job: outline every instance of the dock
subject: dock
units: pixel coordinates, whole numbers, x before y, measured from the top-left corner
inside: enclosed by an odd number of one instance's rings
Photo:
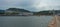
[[[48,25],[48,27],[60,27],[60,16],[55,15],[54,17],[53,15],[53,19]]]

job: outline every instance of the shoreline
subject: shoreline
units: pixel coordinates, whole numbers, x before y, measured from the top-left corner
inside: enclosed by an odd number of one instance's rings
[[[0,15],[1,16],[54,16],[52,15]]]

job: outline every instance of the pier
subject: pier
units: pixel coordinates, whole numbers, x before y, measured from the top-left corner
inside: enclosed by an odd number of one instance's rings
[[[60,27],[60,16],[55,15],[54,17],[53,15],[53,18],[51,22],[49,23],[48,27]]]

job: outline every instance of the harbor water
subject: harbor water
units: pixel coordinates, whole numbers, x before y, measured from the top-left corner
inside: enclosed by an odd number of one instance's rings
[[[0,27],[48,27],[49,22],[54,18],[51,16],[0,16]]]

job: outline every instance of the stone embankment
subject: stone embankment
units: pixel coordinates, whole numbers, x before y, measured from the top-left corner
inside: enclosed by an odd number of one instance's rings
[[[60,27],[60,16],[55,15],[53,19],[49,24],[48,27]]]

